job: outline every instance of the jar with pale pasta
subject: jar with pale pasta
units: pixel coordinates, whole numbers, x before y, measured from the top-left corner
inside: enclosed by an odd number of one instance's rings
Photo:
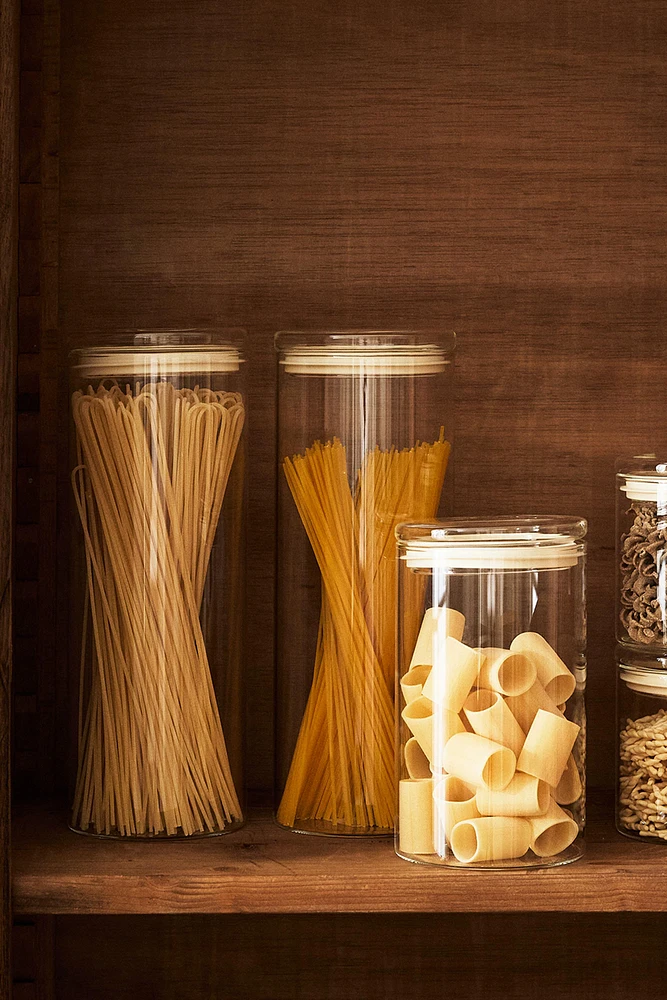
[[[72,736],[78,748],[73,773],[72,829],[100,837],[133,838],[187,838],[231,832],[242,824],[241,703],[245,399],[241,332],[179,331],[123,333],[103,346],[72,351],[70,372],[72,541],[70,659],[73,689],[79,694]]]
[[[452,441],[451,372],[455,337],[436,331],[357,331],[278,334],[278,504],[276,728],[277,821],[286,828],[303,833],[356,836],[391,834],[394,826],[394,719],[397,593],[395,525],[409,518],[434,517],[443,511]]]
[[[399,613],[397,679],[398,791],[397,854],[410,861],[464,868],[522,868],[555,866],[581,857],[585,819],[585,520],[538,516],[495,519],[459,519],[402,525],[397,529],[399,564]]]
[[[664,462],[655,455],[645,455],[623,460],[619,465],[617,473],[617,640],[627,646],[659,656],[667,652],[667,458]]]
[[[618,656],[617,705],[618,739],[618,756],[616,822],[619,832],[639,840],[667,842],[667,658],[651,658],[620,648]]]

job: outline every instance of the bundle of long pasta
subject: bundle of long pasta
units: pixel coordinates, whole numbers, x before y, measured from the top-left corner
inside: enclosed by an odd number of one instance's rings
[[[199,617],[211,552],[226,487],[245,417],[240,395],[203,389],[176,389],[168,382],[75,392],[72,401],[79,458],[71,478],[85,541],[88,586],[82,647],[78,771],[73,809],[73,826],[101,834],[148,836],[218,832],[242,817],[231,773]],[[93,669],[88,683],[87,659],[91,655]]]
[[[401,520],[432,518],[437,511],[450,449],[443,431],[433,444],[419,443],[411,449],[369,452],[359,472],[354,496],[347,480],[346,450],[338,439],[323,444],[316,442],[305,454],[284,460],[284,472],[322,574],[322,603],[313,680],[277,819],[290,827],[298,820],[320,820],[340,830],[392,829],[394,811],[394,728],[393,709],[396,602],[396,553],[394,529]],[[414,592],[414,632],[416,638],[421,610],[421,593]]]

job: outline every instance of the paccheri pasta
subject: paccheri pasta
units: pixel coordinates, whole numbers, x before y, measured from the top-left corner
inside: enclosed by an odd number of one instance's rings
[[[578,825],[563,807],[579,798],[582,786],[572,751],[581,727],[567,719],[548,694],[549,690],[565,701],[575,692],[575,678],[541,635],[524,632],[513,639],[509,650],[469,647],[448,633],[454,619],[458,636],[463,633],[460,620],[433,607],[425,615],[415,656],[405,677],[421,679],[421,694],[412,699],[415,683],[401,683],[406,703],[400,715],[413,737],[404,744],[405,765],[411,777],[399,781],[399,850],[409,855],[442,854],[449,850],[461,864],[475,864],[520,858],[530,852],[544,859],[564,851],[578,836]],[[415,779],[415,753],[411,741],[416,740],[432,772]]]
[[[78,461],[71,478],[84,537],[87,584],[82,645],[78,768],[72,818],[73,827],[101,835],[162,836],[220,832],[241,819],[241,809],[232,777],[200,619],[202,600],[223,500],[246,414],[240,394],[201,388],[177,388],[167,380],[126,385],[110,384],[75,392],[72,399]]]
[[[322,575],[322,602],[312,684],[277,817],[287,827],[304,820],[324,820],[334,831],[363,829],[392,830],[394,821],[394,694],[396,594],[396,525],[407,518],[431,518],[437,511],[450,449],[443,432],[434,443],[419,443],[410,449],[371,450],[358,472],[354,489],[349,486],[346,450],[339,439],[315,443],[302,454],[284,460],[284,473]],[[409,614],[415,639],[420,621],[423,587],[416,585]]]

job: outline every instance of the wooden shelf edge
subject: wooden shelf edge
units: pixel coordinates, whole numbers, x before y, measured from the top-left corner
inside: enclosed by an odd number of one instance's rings
[[[278,828],[267,813],[254,813],[244,829],[228,837],[177,843],[119,843],[76,836],[67,830],[61,810],[33,807],[17,810],[14,829],[13,902],[15,914],[356,913],[624,912],[667,912],[667,848],[657,844],[633,843],[613,831],[607,807],[590,823],[584,860],[554,869],[484,872],[433,868],[405,863],[395,856],[389,840],[358,841],[297,837]]]

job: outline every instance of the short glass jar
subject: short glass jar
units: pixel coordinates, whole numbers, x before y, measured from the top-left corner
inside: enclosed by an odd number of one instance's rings
[[[276,593],[276,764],[277,820],[283,827],[303,833],[351,836],[385,835],[393,832],[395,783],[394,698],[397,586],[395,526],[402,520],[439,515],[450,466],[454,335],[436,331],[361,331],[282,332],[275,337],[278,356],[277,588]]]
[[[469,868],[547,867],[576,860],[582,855],[585,818],[585,520],[542,516],[496,519],[457,519],[421,524],[402,524],[397,530],[399,560],[398,741],[399,794],[396,851],[410,861]]]
[[[658,656],[667,650],[667,461],[661,461],[654,455],[645,455],[622,460],[617,469],[617,640],[625,645],[651,652]]]
[[[618,831],[632,838],[667,842],[667,658],[648,658],[621,648],[617,655],[617,699],[618,755],[616,822]]]
[[[103,345],[73,351],[70,358],[71,476],[74,498],[70,569],[72,620],[70,652],[73,673],[78,671],[78,750],[71,828],[100,837],[137,838],[191,837],[231,832],[241,825],[241,687],[243,583],[244,445],[245,404],[241,331],[180,330],[121,333]]]

